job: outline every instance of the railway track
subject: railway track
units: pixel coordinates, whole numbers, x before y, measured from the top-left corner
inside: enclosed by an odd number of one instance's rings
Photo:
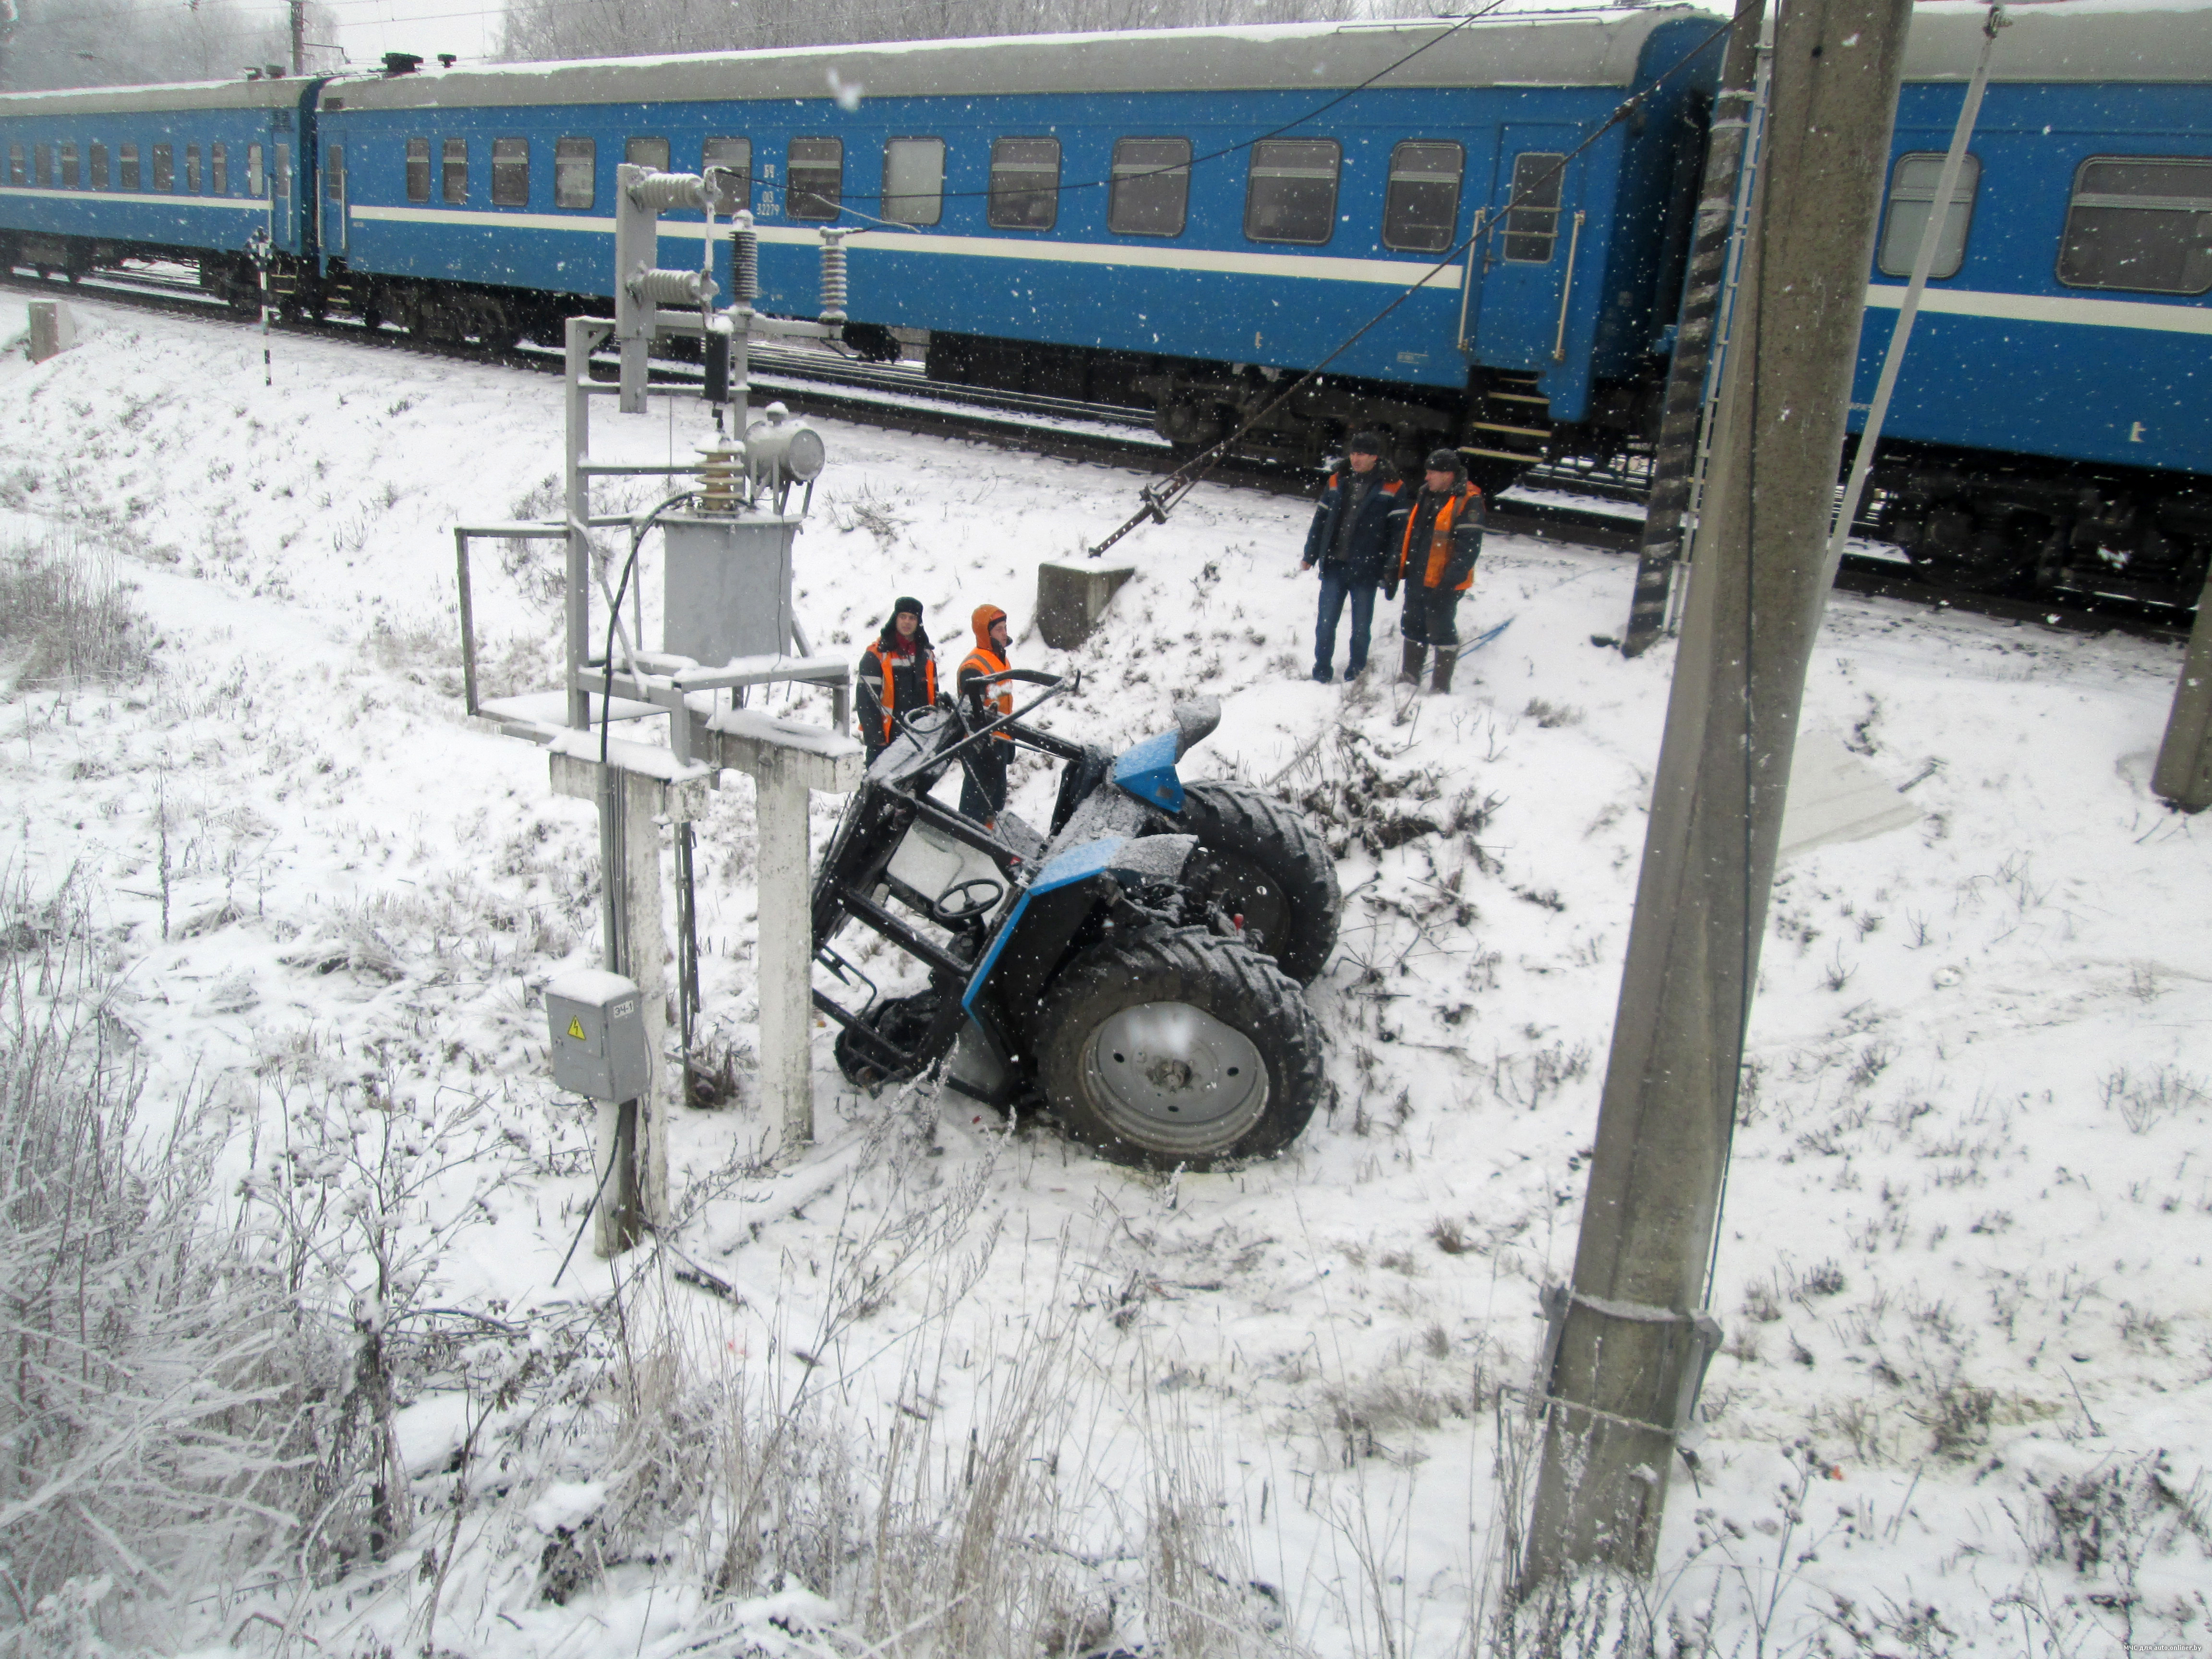
[[[924,435],[951,438],[1152,476],[1171,471],[1183,458],[1154,432],[1150,410],[930,380],[918,366],[868,363],[822,351],[756,344],[748,376],[756,403],[780,399],[799,413],[817,413]],[[1950,587],[1928,580],[1899,559],[1850,552],[1844,559],[1836,586],[1843,591],[2075,633],[2121,632],[2177,641],[2187,636],[2188,617],[2130,599],[2077,593],[2025,597]],[[1532,474],[1529,491],[1513,490],[1490,503],[1488,521],[1498,529],[1582,547],[1631,553],[1640,543],[1641,501],[1632,483],[1561,469]],[[245,319],[185,276],[157,270],[107,271],[73,283],[0,271],[0,288],[46,297],[69,295],[258,330],[258,319]],[[302,319],[275,325],[284,334],[557,374],[562,358],[556,350],[526,345],[506,354],[384,330],[370,334],[356,323]],[[1231,459],[1212,469],[1214,481],[1277,495],[1310,496],[1311,476],[1276,464]],[[699,369],[665,359],[652,367],[654,385],[698,385]]]

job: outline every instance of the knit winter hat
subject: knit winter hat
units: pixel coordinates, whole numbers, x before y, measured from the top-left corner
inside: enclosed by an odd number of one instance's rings
[[[1463,478],[1466,475],[1466,466],[1462,457],[1455,449],[1441,448],[1431,453],[1425,464],[1425,470],[1450,471]]]
[[[1346,454],[1361,453],[1380,456],[1384,453],[1384,442],[1380,434],[1373,430],[1364,429],[1352,434],[1346,446]]]

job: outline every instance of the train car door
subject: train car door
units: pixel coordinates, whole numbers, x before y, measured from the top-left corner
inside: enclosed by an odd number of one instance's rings
[[[343,257],[347,251],[348,213],[348,188],[343,144],[334,142],[324,145],[325,200],[322,239],[325,252],[334,257]]]
[[[1553,367],[1561,317],[1571,292],[1573,234],[1582,171],[1579,161],[1569,159],[1583,135],[1571,125],[1512,125],[1503,127],[1488,202],[1488,220],[1494,227],[1484,240],[1474,303],[1479,308],[1471,331],[1472,356],[1489,367],[1541,371]]]

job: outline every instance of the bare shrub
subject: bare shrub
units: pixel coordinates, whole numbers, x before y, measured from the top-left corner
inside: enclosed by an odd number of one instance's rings
[[[2212,1086],[2204,1079],[2172,1065],[2159,1065],[2144,1073],[2132,1074],[2125,1066],[2114,1068],[2100,1079],[2100,1091],[2105,1106],[2118,1114],[2130,1133],[2143,1134],[2166,1119],[2212,1099]]]
[[[82,544],[73,534],[58,528],[40,542],[21,542],[0,550],[0,655],[18,659],[14,683],[24,687],[93,682],[121,684],[143,677],[150,665],[150,631],[117,577],[113,552],[102,545]]]
[[[179,1595],[210,1583],[240,1583],[295,1559],[315,1530],[315,1472],[323,1462],[314,1402],[341,1375],[337,1346],[301,1315],[246,1231],[209,1210],[224,1137],[191,1101],[167,1124],[144,1115],[144,1076],[107,1004],[112,990],[80,890],[32,905],[20,885],[0,896],[9,948],[0,957],[0,1554],[12,1603],[0,1618],[27,1623],[17,1643],[0,1632],[0,1650],[75,1633],[85,1652],[97,1633],[125,1638],[161,1630]]]

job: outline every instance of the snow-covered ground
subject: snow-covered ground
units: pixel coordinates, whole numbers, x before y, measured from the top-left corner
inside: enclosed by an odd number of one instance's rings
[[[1311,997],[1328,1033],[1334,1104],[1280,1160],[1227,1175],[1142,1176],[928,1091],[860,1097],[816,1048],[820,1144],[781,1165],[744,1078],[753,1018],[750,785],[731,775],[700,831],[707,1036],[736,1058],[737,1099],[674,1126],[674,1231],[614,1269],[582,1251],[554,1283],[591,1193],[586,1112],[550,1086],[539,991],[554,973],[596,961],[596,836],[588,806],[551,796],[542,752],[471,727],[460,708],[451,526],[550,508],[561,440],[557,383],[532,374],[278,337],[270,387],[251,331],[84,304],[82,343],[46,366],[0,365],[0,497],[17,531],[113,563],[160,636],[151,677],[115,688],[11,688],[0,717],[14,869],[33,893],[84,883],[121,973],[118,1007],[165,1101],[213,1091],[237,1138],[232,1168],[320,1112],[471,1121],[480,1150],[409,1210],[424,1261],[391,1314],[461,1309],[521,1334],[622,1305],[638,1346],[599,1389],[525,1404],[430,1362],[403,1379],[414,1532],[388,1565],[188,1607],[173,1641],[489,1654],[858,1651],[867,1621],[925,1652],[980,1580],[927,1607],[884,1598],[880,1534],[805,1516],[974,1510],[977,1457],[1009,1445],[1025,1518],[1000,1540],[1054,1566],[1052,1601],[1005,1650],[1190,1652],[1234,1625],[1267,1651],[1407,1656],[1463,1652],[1496,1590],[1544,1283],[1570,1264],[1673,653],[1629,662],[1589,642],[1624,617],[1631,570],[1619,557],[1494,536],[1469,610],[1478,627],[1511,621],[1444,697],[1312,684],[1299,503],[1211,487],[1124,546],[1138,568],[1100,636],[1063,656],[1026,633],[1037,560],[1071,554],[1132,510],[1137,476],[826,422],[832,459],[799,545],[799,607],[819,647],[856,653],[895,593],[917,593],[949,671],[983,601],[1015,617],[1017,663],[1083,670],[1051,723],[1105,741],[1156,729],[1177,694],[1217,692],[1227,713],[1191,767],[1276,786],[1315,812],[1342,853],[1343,944]],[[2167,813],[2145,787],[2179,657],[2168,645],[2068,635],[1838,596],[1812,670],[1806,715],[1905,793],[1914,825],[1795,858],[1774,895],[1712,1302],[1729,1334],[1707,1382],[1698,1469],[1676,1469],[1651,1612],[1686,1651],[2077,1652],[2211,1640],[2212,862],[2202,826]],[[475,607],[494,690],[549,684],[559,621],[555,549],[480,544]],[[807,1444],[764,1546],[713,1496],[727,1469],[793,1455],[744,1426],[786,1424]],[[650,461],[687,454],[701,411],[659,399],[643,417],[594,410],[600,455]]]

